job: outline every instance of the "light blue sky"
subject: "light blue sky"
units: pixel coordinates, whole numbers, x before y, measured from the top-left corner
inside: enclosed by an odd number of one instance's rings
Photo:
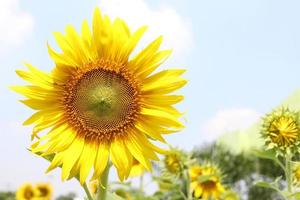
[[[185,101],[178,106],[181,110],[186,111],[186,128],[183,132],[167,137],[168,141],[173,144],[186,149],[190,149],[206,140],[206,133],[202,131],[208,120],[214,117],[220,111],[231,109],[242,109],[247,108],[259,113],[265,113],[275,106],[287,96],[299,87],[300,63],[300,23],[299,1],[261,0],[242,1],[238,0],[197,0],[189,1],[177,0],[151,1],[145,1],[153,11],[161,6],[173,8],[191,27],[193,44],[181,55],[177,54],[172,57],[165,67],[187,67],[186,77],[190,80],[188,84],[182,91],[186,97]],[[21,97],[6,88],[11,85],[24,83],[14,73],[15,69],[23,68],[22,62],[27,61],[40,68],[48,71],[52,68],[53,64],[48,55],[46,47],[46,41],[54,44],[52,31],[63,31],[66,24],[73,24],[78,28],[84,18],[91,19],[93,8],[99,4],[99,0],[87,1],[56,0],[48,1],[30,0],[32,1],[20,1],[20,10],[32,15],[34,22],[33,30],[19,46],[14,45],[0,49],[0,76],[0,104],[1,108],[0,117],[1,136],[0,149],[1,155],[0,164],[0,188],[13,188],[28,178],[37,181],[48,164],[26,152],[26,148],[29,144],[29,129],[23,129],[20,125],[25,118],[32,112],[16,101]],[[59,175],[55,172],[52,179],[55,183],[59,182]],[[44,181],[48,178],[39,178]],[[65,189],[70,185],[66,184]],[[23,176],[28,173],[28,177]]]

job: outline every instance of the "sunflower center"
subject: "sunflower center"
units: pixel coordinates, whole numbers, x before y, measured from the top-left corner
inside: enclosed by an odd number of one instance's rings
[[[40,191],[40,196],[45,197],[47,197],[49,193],[49,190],[47,188],[43,187],[38,187],[39,193]]]
[[[24,198],[27,199],[31,199],[34,195],[34,194],[31,188],[27,188],[24,193]]]
[[[86,137],[92,137],[96,136],[102,139],[111,139],[114,135],[119,134],[126,128],[132,125],[138,109],[138,93],[136,87],[129,79],[129,75],[124,72],[119,71],[119,72],[109,70],[101,68],[96,68],[85,72],[81,72],[71,80],[67,88],[65,105],[66,105],[70,121],[73,126]]]
[[[288,117],[281,117],[281,118],[274,120],[270,127],[271,137],[272,141],[282,146],[287,146],[292,144],[297,140],[299,131],[296,124],[292,118]]]
[[[208,190],[212,190],[216,188],[216,182],[214,181],[209,180],[207,181],[206,181],[202,183],[203,187],[204,187]]]

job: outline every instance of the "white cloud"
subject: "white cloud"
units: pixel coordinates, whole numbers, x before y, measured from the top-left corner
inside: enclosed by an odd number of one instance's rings
[[[19,1],[17,0],[0,0],[0,46],[3,46],[18,45],[24,40],[25,36],[29,34],[32,31],[33,27],[33,19],[31,15],[27,13],[23,12],[19,9]]]
[[[205,139],[208,141],[212,141],[214,140],[221,135],[227,132],[243,129],[247,128],[252,125],[260,119],[261,114],[254,110],[246,108],[232,108],[234,109],[229,109],[220,111],[216,113],[216,115],[211,119],[206,122],[202,129],[202,133],[206,134],[205,135]]]
[[[143,25],[148,25],[149,28],[145,36],[144,40],[148,42],[152,41],[156,36],[163,35],[164,37],[164,43],[163,47],[168,48],[172,48],[175,54],[187,53],[191,47],[193,38],[190,22],[186,19],[179,15],[176,10],[169,6],[165,5],[159,5],[157,9],[153,9],[143,0],[100,0],[100,7],[102,11],[112,17],[119,17],[123,19],[128,23],[130,27],[135,28],[135,29]]]

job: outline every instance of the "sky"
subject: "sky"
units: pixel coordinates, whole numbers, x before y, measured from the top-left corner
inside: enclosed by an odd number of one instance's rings
[[[25,1],[17,0],[0,0],[0,118],[0,185],[0,189],[14,189],[25,181],[51,181],[59,194],[72,190],[82,195],[81,189],[75,181],[60,183],[59,169],[47,175],[43,174],[48,164],[43,159],[35,157],[26,150],[30,143],[30,133],[31,127],[22,127],[22,122],[33,112],[17,101],[22,97],[8,89],[9,85],[25,84],[15,74],[15,70],[24,68],[23,62],[28,62],[46,71],[50,71],[54,64],[48,55],[46,46],[47,42],[56,47],[52,32],[56,31],[64,32],[64,27],[68,24],[72,24],[79,30],[83,19],[88,19],[91,23],[91,18],[94,8],[99,6],[102,11],[112,17],[120,17],[126,20],[133,29],[145,24],[149,26],[149,30],[143,39],[139,49],[162,33],[165,42],[162,48],[172,48],[175,52],[161,68],[183,68],[187,69],[185,76],[190,82],[179,92],[185,94],[185,100],[177,106],[185,115],[183,120],[186,128],[180,132],[166,137],[170,144],[189,150],[204,143],[212,141],[225,132],[249,126],[293,92],[299,88],[300,60],[300,29],[299,22],[300,14],[298,10],[300,2],[296,0],[281,1],[277,0],[175,0],[93,0],[86,1],[70,0],[61,1],[57,0],[47,1],[29,0]]]

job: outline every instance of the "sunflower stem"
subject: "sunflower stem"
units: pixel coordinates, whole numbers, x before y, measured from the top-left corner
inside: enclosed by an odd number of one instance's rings
[[[94,200],[90,192],[86,183],[86,181],[83,185],[83,188],[87,196],[88,200]]]
[[[110,164],[107,164],[107,165],[99,180],[98,192],[97,196],[97,200],[106,200],[107,193],[108,187],[108,178],[109,174]]]
[[[191,182],[189,173],[188,168],[186,171],[185,169],[185,173],[184,171],[186,178],[186,186],[187,198],[188,200],[192,199],[192,195],[190,187],[190,180]]]
[[[143,191],[144,189],[144,175],[143,173],[140,177],[140,183],[139,187],[140,191]]]
[[[285,166],[286,164],[285,168],[286,166],[286,176],[288,188],[288,192],[291,194],[293,192],[292,189],[292,174],[291,159],[291,155],[289,152],[286,156],[286,161]]]

